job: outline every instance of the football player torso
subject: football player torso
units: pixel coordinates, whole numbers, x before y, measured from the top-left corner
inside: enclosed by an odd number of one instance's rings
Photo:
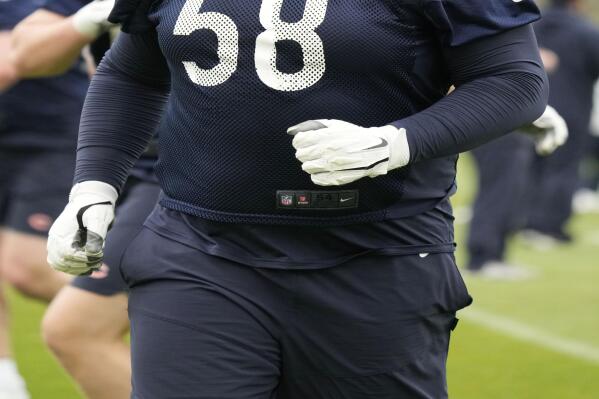
[[[148,17],[156,27],[159,45],[171,71],[172,90],[167,112],[160,128],[161,150],[158,174],[167,197],[162,202],[172,208],[215,220],[232,220],[249,222],[318,224],[383,220],[416,214],[432,208],[452,192],[455,176],[455,156],[422,162],[374,179],[366,179],[341,187],[326,188],[315,186],[295,158],[287,128],[305,120],[318,119],[340,119],[363,126],[381,126],[404,118],[428,107],[446,94],[450,84],[442,49],[442,35],[434,17],[438,1],[366,0],[255,0],[243,2],[231,0],[169,0],[155,3]],[[487,11],[469,9],[477,18],[492,15],[494,23],[507,16]],[[458,26],[455,41],[469,39],[468,26]],[[498,9],[513,13],[507,19],[521,17],[510,7]],[[486,35],[479,26],[470,34],[474,37]],[[488,24],[491,31],[506,30],[498,24]],[[351,207],[340,203],[351,195]]]

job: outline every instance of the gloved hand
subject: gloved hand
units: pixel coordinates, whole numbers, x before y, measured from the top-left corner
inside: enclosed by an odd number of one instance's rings
[[[48,254],[47,261],[54,269],[73,275],[87,275],[94,271],[99,269],[102,264],[104,242],[108,230],[114,219],[114,209],[118,194],[115,188],[106,183],[95,181],[86,181],[75,185],[71,190],[69,202],[62,213],[56,220],[50,229],[47,245]]]
[[[541,117],[528,126],[523,129],[523,132],[530,135],[535,142],[536,150],[539,155],[548,155],[552,153],[557,149],[566,143],[569,133],[567,125],[563,118],[561,117],[553,107],[548,106]]]
[[[350,183],[365,177],[374,177],[387,174],[388,171],[407,165],[410,159],[410,152],[405,129],[398,129],[393,126],[387,126],[372,128],[365,128],[346,122],[338,120],[316,120],[302,123],[288,129],[288,133],[294,136],[293,145],[296,150],[296,158],[302,162],[302,169],[311,175],[311,179],[315,184],[323,186],[342,185]]]
[[[93,39],[99,36],[113,26],[107,19],[115,4],[115,0],[96,0],[83,7],[76,13],[73,15],[72,20],[74,28],[80,33]]]

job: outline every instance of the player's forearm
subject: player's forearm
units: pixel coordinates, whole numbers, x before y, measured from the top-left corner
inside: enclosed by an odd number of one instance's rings
[[[542,114],[546,104],[546,86],[540,77],[534,75],[513,73],[499,77],[480,79],[461,88],[427,110],[397,124],[407,129],[412,162],[456,154],[468,151],[532,122]]]
[[[16,83],[18,81],[15,69],[9,64],[0,64],[0,93],[6,90]]]
[[[0,34],[0,92],[4,91],[11,86],[17,81],[17,77],[15,69],[11,62],[9,62],[8,56],[7,56],[10,50],[11,43],[10,42],[10,32],[6,31],[1,31]]]
[[[467,151],[510,132],[537,119],[545,111],[548,95],[548,82],[540,60],[532,31],[527,28],[520,28],[501,37],[486,39],[467,49],[458,50],[453,53],[454,59],[450,60],[454,71],[457,89],[452,93],[426,110],[393,124],[407,129],[412,162],[455,154]],[[490,46],[497,50],[489,52],[486,48]]]
[[[84,107],[81,119],[75,181],[99,180],[110,184],[119,189],[124,183],[130,169],[145,149],[160,122],[170,89],[170,78],[169,69],[158,45],[156,31],[141,35],[121,34],[103,59],[92,81]]]
[[[133,79],[114,67],[105,58],[92,80],[81,118],[75,176],[75,183],[92,180],[105,182],[120,190],[136,160],[140,157],[150,141],[160,121],[168,96],[168,88],[148,85]]]
[[[19,77],[24,78],[58,75],[69,69],[80,55],[83,47],[92,40],[75,30],[70,18],[56,16],[56,18],[44,23],[35,23],[25,20],[13,30],[12,39],[12,49],[10,55],[11,61],[14,66]]]

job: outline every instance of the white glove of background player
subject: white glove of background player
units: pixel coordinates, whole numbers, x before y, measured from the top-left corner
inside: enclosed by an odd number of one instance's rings
[[[91,38],[95,38],[106,31],[113,26],[107,19],[115,4],[115,0],[96,0],[83,7],[76,13],[73,15],[72,20],[74,28],[79,32],[84,35]]]
[[[68,204],[62,213],[56,220],[50,229],[47,245],[48,254],[47,261],[56,270],[74,275],[86,275],[100,268],[102,264],[104,242],[108,230],[114,219],[114,209],[118,195],[116,189],[110,185],[99,181],[87,181],[74,185],[71,191]]]
[[[535,142],[536,150],[539,155],[548,155],[552,153],[557,149],[566,143],[569,133],[567,125],[563,118],[561,117],[553,107],[549,106],[548,105],[543,115],[529,126],[523,129],[524,132],[532,136]]]
[[[346,122],[338,120],[316,120],[302,123],[288,129],[288,133],[294,136],[293,145],[296,150],[296,158],[302,162],[302,169],[311,175],[312,180],[316,185],[327,186],[342,185],[350,183],[365,177],[374,177],[387,174],[388,171],[408,165],[410,153],[405,129],[398,129],[392,126],[386,126],[374,128],[365,128]]]

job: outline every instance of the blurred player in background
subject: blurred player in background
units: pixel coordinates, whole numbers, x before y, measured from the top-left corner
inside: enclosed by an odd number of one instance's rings
[[[590,142],[586,151],[582,169],[583,179],[582,187],[576,193],[574,198],[573,207],[575,212],[580,213],[599,212],[599,82],[595,84],[592,118],[591,121],[591,137]]]
[[[132,34],[121,34],[95,75],[82,118],[75,184],[67,207],[49,234],[48,259],[55,268],[80,276],[102,264],[102,245],[126,176],[159,125],[160,151],[157,173],[165,195],[122,258],[122,271],[130,288],[129,310],[132,327],[133,398],[206,398],[446,398],[445,366],[450,332],[456,325],[455,312],[472,301],[455,266],[450,196],[454,191],[456,155],[535,120],[545,109],[548,88],[530,23],[540,17],[533,1],[505,2],[492,9],[474,0],[460,2],[314,1],[302,2],[118,1],[113,16]],[[452,82],[458,89],[445,96]]]
[[[107,238],[104,261],[101,269],[90,276],[80,276],[75,278],[70,286],[63,288],[48,308],[43,323],[43,333],[47,343],[66,369],[75,379],[82,388],[87,397],[91,399],[126,399],[130,397],[131,389],[131,370],[129,345],[125,341],[125,336],[129,330],[129,322],[127,314],[127,287],[120,270],[121,258],[126,248],[139,232],[143,223],[156,204],[160,190],[153,174],[154,159],[152,152],[147,151],[134,168],[122,192],[117,209],[115,222]]]
[[[529,230],[526,236],[540,243],[562,242],[566,243],[572,240],[565,228],[572,212],[572,202],[574,193],[581,185],[579,170],[581,161],[590,142],[589,128],[593,97],[594,84],[599,76],[599,30],[583,17],[584,0],[552,0],[549,8],[545,10],[543,18],[535,27],[551,86],[550,103],[566,120],[570,134],[568,142],[551,156],[537,159],[531,188],[530,212],[527,225]]]
[[[548,157],[546,148],[536,147],[540,156],[535,156],[531,138],[521,134],[512,134],[474,150],[473,155],[479,171],[479,191],[474,205],[468,240],[469,260],[468,269],[486,277],[504,279],[520,279],[529,275],[527,271],[504,262],[507,237],[527,225],[552,240],[569,241],[569,236],[563,231],[569,217],[573,193],[580,187],[579,166],[584,154],[591,154],[592,143],[588,129],[592,100],[591,93],[594,82],[599,75],[599,35],[596,29],[578,15],[583,2],[575,0],[555,0],[536,27],[540,43],[544,46],[541,50],[552,88],[550,101],[568,118],[566,123],[555,113],[547,113],[544,124],[556,127],[558,131],[567,131],[570,125],[572,136],[565,146]],[[537,244],[540,236],[527,231],[526,237],[535,237]],[[530,207],[525,206],[530,201]]]
[[[42,5],[37,1],[8,1],[0,2],[0,40],[3,51],[0,61],[0,84],[3,91],[0,95],[0,235],[0,255],[1,277],[26,295],[47,302],[70,280],[48,269],[45,260],[45,234],[59,212],[60,202],[71,185],[75,146],[80,114],[90,78],[80,56],[82,47],[91,40],[91,28],[99,25],[91,16],[82,14],[52,32],[46,32],[51,40],[45,47],[27,48],[24,53],[13,52],[13,34],[20,36],[19,46],[27,41],[27,32],[13,31],[15,25],[33,12],[36,16],[28,18],[32,36],[41,15],[56,20],[59,15],[43,10],[37,11]],[[29,397],[9,355],[7,310],[3,301],[0,311],[0,397],[14,399]],[[55,78],[27,79],[31,77],[61,74]],[[54,58],[48,56],[53,50],[56,54]]]
[[[76,379],[88,398],[124,399],[130,397],[130,361],[129,348],[124,341],[124,336],[128,331],[126,286],[119,269],[120,258],[125,247],[139,231],[143,222],[156,203],[159,190],[153,172],[158,143],[153,142],[134,169],[122,193],[117,219],[107,242],[105,262],[101,270],[88,277],[77,277],[70,286],[64,287],[49,308],[43,323],[43,331],[45,340],[66,369]],[[110,1],[46,0],[43,10],[39,10],[17,26],[13,35],[13,62],[30,75],[43,75],[61,72],[66,63],[65,58],[71,58],[109,26],[105,20],[114,3]],[[94,24],[82,27],[78,26],[84,15],[83,22],[93,20]],[[28,55],[32,50],[40,55],[32,60]],[[62,46],[52,45],[58,38],[63,42]],[[36,49],[46,49],[39,54]],[[98,41],[92,44],[98,48]]]
[[[12,46],[10,56],[12,63],[17,70],[20,77],[25,78],[45,77],[64,74],[77,62],[81,59],[81,53],[83,48],[93,42],[113,25],[106,22],[106,17],[114,4],[114,0],[99,0],[95,1],[77,0],[45,1],[37,2],[43,7],[37,10],[19,23],[12,33]],[[66,14],[74,8],[80,9],[76,14]]]
[[[70,285],[62,289],[47,310],[43,323],[43,334],[47,343],[66,369],[75,379],[82,388],[86,396],[91,399],[126,399],[130,397],[131,389],[131,370],[129,345],[125,341],[125,336],[129,330],[129,322],[127,312],[127,287],[121,272],[121,258],[126,248],[139,232],[145,220],[156,204],[160,189],[153,174],[153,168],[155,161],[155,149],[149,149],[133,169],[119,199],[116,215],[116,219],[106,242],[104,262],[100,270],[89,276],[77,276]]]
[[[467,244],[469,256],[467,270],[481,276],[496,279],[515,280],[530,277],[529,271],[505,262],[506,248],[508,237],[526,225],[526,207],[523,206],[534,183],[531,179],[535,153],[545,157],[567,142],[568,130],[565,120],[551,107],[547,107],[545,114],[531,125],[473,150],[472,154],[478,170],[478,191],[474,203]]]

